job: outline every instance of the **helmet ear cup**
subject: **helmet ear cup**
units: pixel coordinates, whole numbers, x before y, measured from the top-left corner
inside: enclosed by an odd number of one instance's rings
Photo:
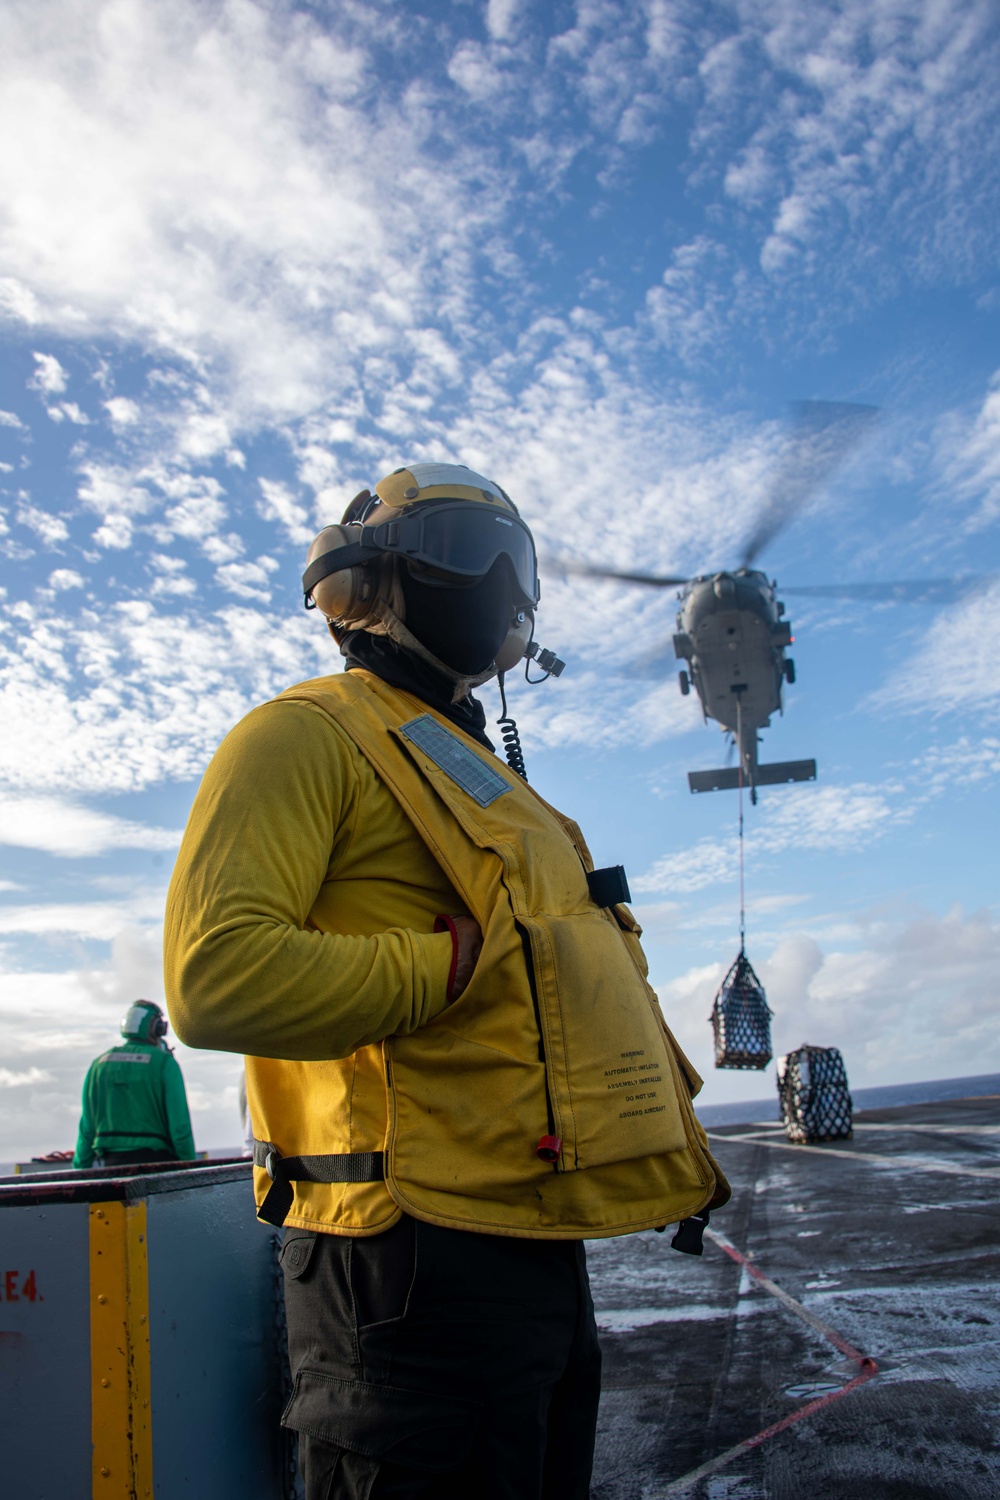
[[[346,622],[363,618],[368,614],[376,590],[378,575],[376,566],[362,564],[329,574],[314,586],[311,596],[316,606],[329,620]],[[310,546],[306,564],[312,563],[316,558],[345,546],[356,540],[345,525],[330,525],[321,531]]]
[[[503,643],[496,654],[495,662],[498,671],[503,672],[509,671],[523,659],[532,635],[534,624],[533,614],[530,610],[518,611],[521,617],[519,622],[516,616]]]

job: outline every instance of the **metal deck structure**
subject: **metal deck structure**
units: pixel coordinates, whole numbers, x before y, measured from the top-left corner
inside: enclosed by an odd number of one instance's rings
[[[901,1500],[995,1500],[1000,1493],[1000,1193],[1000,1096],[858,1112],[853,1138],[816,1146],[792,1146],[775,1122],[710,1128],[711,1145],[735,1186],[733,1202],[715,1216],[702,1259],[679,1256],[657,1233],[591,1243],[588,1255],[606,1365],[592,1500]]]

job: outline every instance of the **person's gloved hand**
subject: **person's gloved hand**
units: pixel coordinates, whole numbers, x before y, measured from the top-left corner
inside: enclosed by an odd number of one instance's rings
[[[447,930],[451,933],[453,945],[453,956],[447,991],[448,1001],[456,1000],[466,988],[472,976],[482,948],[483,935],[478,923],[474,918],[467,916],[451,916],[441,915],[436,918],[434,930],[438,932]]]

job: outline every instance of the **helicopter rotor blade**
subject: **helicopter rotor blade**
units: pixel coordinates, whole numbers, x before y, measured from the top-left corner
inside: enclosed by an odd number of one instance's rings
[[[850,403],[807,401],[794,404],[795,419],[788,448],[778,467],[753,530],[744,545],[741,565],[749,568],[758,555],[802,509],[814,493],[833,473],[870,427],[878,412],[876,407]]]
[[[940,604],[957,602],[971,593],[985,589],[1000,575],[992,574],[948,578],[844,584],[781,586],[781,593],[791,596],[855,600],[860,601]]]
[[[682,586],[689,581],[689,576],[673,576],[641,574],[602,568],[582,563],[564,561],[557,565],[565,572],[576,576],[597,578],[643,585],[657,588]]]

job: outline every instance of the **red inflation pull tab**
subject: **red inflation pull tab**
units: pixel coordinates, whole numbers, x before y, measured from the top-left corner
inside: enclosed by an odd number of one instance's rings
[[[562,1140],[556,1135],[544,1135],[539,1141],[535,1149],[536,1154],[540,1160],[550,1163],[557,1161],[562,1151]]]

